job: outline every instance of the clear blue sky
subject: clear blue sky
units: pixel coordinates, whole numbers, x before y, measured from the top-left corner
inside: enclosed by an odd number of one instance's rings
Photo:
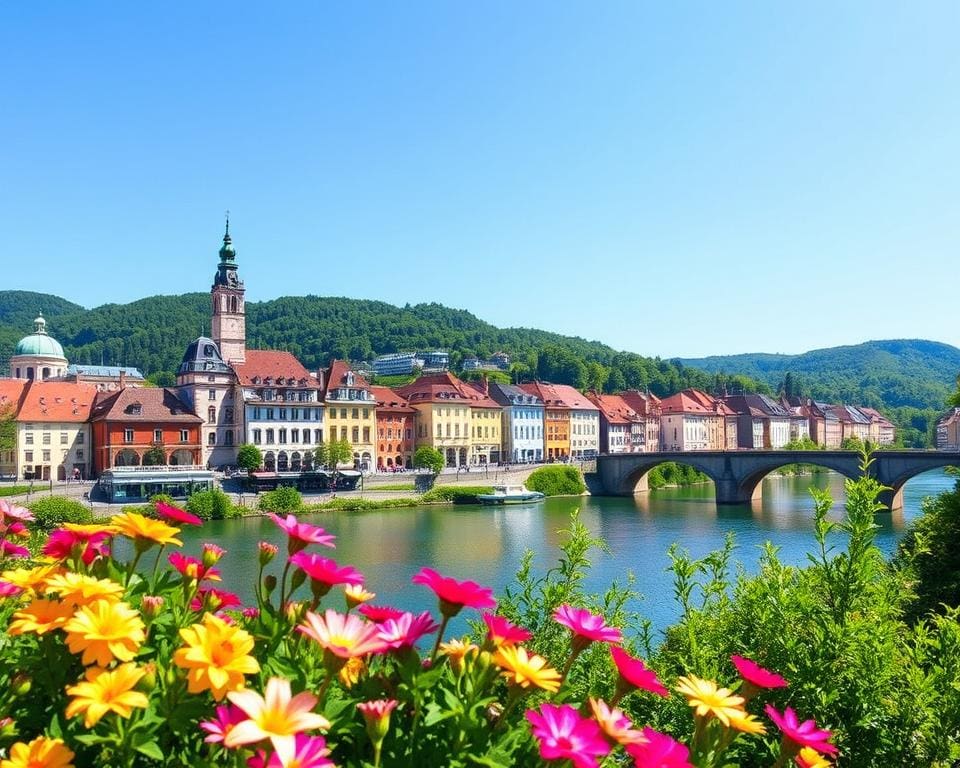
[[[413,303],[434,301],[469,310],[494,324],[532,326],[601,340],[619,348],[668,357],[752,351],[790,352],[874,338],[925,337],[960,345],[960,306],[953,288],[960,236],[960,3],[720,3],[450,2],[356,3],[5,3],[0,11],[0,252],[4,288],[49,291],[87,306],[209,289],[228,207],[243,277],[252,300],[310,293]]]

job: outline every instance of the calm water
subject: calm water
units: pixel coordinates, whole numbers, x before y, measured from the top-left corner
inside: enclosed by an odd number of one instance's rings
[[[416,611],[436,608],[433,596],[426,588],[410,584],[410,577],[423,565],[460,579],[470,578],[500,591],[511,582],[525,550],[532,549],[540,572],[556,562],[561,529],[568,528],[570,512],[579,507],[582,521],[592,533],[605,538],[610,552],[594,552],[589,585],[600,591],[614,579],[622,582],[630,572],[635,578],[635,587],[644,597],[637,607],[661,629],[677,617],[666,551],[676,541],[696,558],[720,546],[727,531],[736,533],[736,559],[751,571],[757,566],[758,547],[767,540],[780,547],[782,560],[801,565],[813,546],[811,485],[830,487],[834,500],[843,500],[843,478],[832,473],[804,477],[770,477],[763,482],[763,501],[752,506],[716,508],[711,484],[683,489],[665,489],[634,498],[604,498],[552,499],[538,505],[503,508],[477,507],[423,507],[359,513],[324,513],[304,518],[337,535],[336,550],[322,549],[341,564],[350,564],[365,573],[367,587],[378,594],[376,601]],[[256,544],[264,539],[285,547],[285,537],[268,518],[249,518],[241,520],[208,522],[202,529],[184,530],[185,552],[196,555],[202,541],[215,541],[229,551],[221,563],[225,587],[237,591],[252,604],[251,586],[256,576]],[[905,486],[903,511],[879,516],[879,545],[886,551],[892,551],[906,524],[920,513],[921,499],[952,487],[955,479],[939,471],[917,476]],[[341,609],[334,590],[325,603]]]

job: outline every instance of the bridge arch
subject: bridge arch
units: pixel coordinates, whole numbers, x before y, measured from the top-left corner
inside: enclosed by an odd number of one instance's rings
[[[651,454],[647,455],[622,477],[615,495],[621,495],[628,496],[649,490],[648,474],[654,469],[665,464],[675,464],[688,466],[704,474],[716,485],[718,479],[715,475],[716,468],[712,462],[699,460],[695,453],[685,453],[681,456]]]
[[[932,470],[948,467],[960,467],[960,454],[948,455],[943,454],[935,455],[931,454],[923,457],[921,461],[909,462],[897,461],[896,458],[881,465],[879,470],[876,474],[879,481],[889,489],[881,494],[880,501],[892,510],[901,508],[903,501],[903,489],[907,482],[913,478]]]
[[[860,476],[859,465],[859,458],[854,454],[839,455],[823,454],[817,451],[807,451],[809,458],[805,455],[803,460],[798,460],[794,457],[783,459],[772,456],[759,467],[742,475],[738,480],[737,496],[739,501],[746,503],[758,497],[762,482],[767,476],[779,469],[796,464],[806,464],[824,468],[838,473],[849,479],[855,479]]]

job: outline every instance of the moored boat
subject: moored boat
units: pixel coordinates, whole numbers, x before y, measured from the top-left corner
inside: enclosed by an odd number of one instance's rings
[[[531,491],[522,485],[499,485],[493,487],[493,491],[488,494],[478,494],[477,499],[483,504],[519,504],[539,501],[544,498],[544,494],[537,491]]]

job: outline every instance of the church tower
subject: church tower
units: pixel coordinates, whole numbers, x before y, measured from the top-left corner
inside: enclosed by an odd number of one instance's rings
[[[245,363],[245,314],[243,282],[238,279],[236,257],[229,231],[229,216],[227,216],[225,233],[222,246],[219,252],[220,261],[212,288],[212,313],[211,336],[218,346],[223,360],[228,363]]]

